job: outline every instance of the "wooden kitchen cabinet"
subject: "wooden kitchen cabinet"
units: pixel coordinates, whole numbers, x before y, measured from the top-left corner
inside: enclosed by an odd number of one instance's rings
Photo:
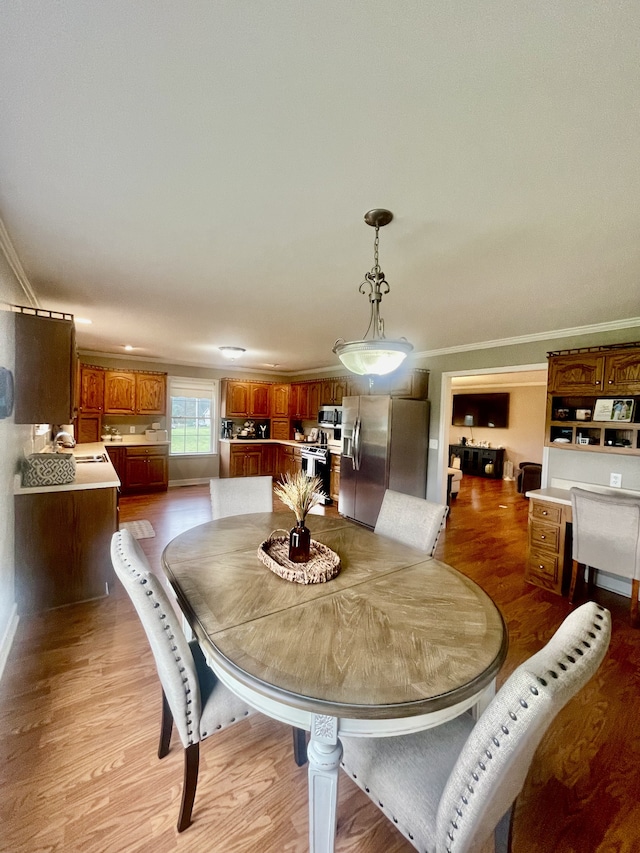
[[[316,381],[308,383],[308,400],[307,417],[316,422],[322,403],[322,391],[323,383],[320,381]]]
[[[123,492],[167,491],[168,485],[168,445],[141,445],[124,447],[126,452],[125,467],[125,480],[123,484]]]
[[[566,570],[571,564],[571,538],[567,534],[567,523],[570,519],[571,509],[560,504],[531,497],[529,505],[528,528],[528,558],[525,569],[525,581],[560,595],[566,590],[570,573]]]
[[[309,383],[292,383],[291,388],[291,394],[290,417],[300,420],[309,418]]]
[[[113,533],[118,529],[117,512],[117,490],[113,488],[100,488],[15,495],[15,537],[16,599],[18,611],[21,615],[45,610],[106,595],[114,579],[110,556],[110,543]]]
[[[105,373],[104,369],[87,365],[81,365],[80,370],[80,389],[79,412],[82,414],[88,414],[103,413],[104,409],[104,401]]]
[[[291,423],[289,418],[272,418],[271,423],[271,429],[270,438],[278,440],[289,440],[292,438],[291,429]]]
[[[149,373],[135,372],[135,412],[139,415],[166,415],[166,387],[167,375],[162,373]]]
[[[269,406],[269,393],[270,385],[264,384],[250,383],[249,406],[249,417],[256,418],[268,418],[270,413]]]
[[[105,373],[104,369],[87,365],[81,365],[79,373],[79,398],[78,413],[75,428],[75,438],[78,443],[95,442],[100,440],[102,425],[102,417],[104,410],[104,385]]]
[[[269,417],[270,407],[270,384],[235,380],[222,380],[221,406],[222,410],[221,414],[223,418],[259,418],[264,419]]]
[[[289,418],[291,387],[289,383],[285,384],[275,384],[270,387],[270,415],[272,419],[285,419]]]
[[[321,383],[320,406],[335,405],[342,405],[342,400],[344,396],[348,396],[348,382],[347,377],[336,377],[334,378],[324,379]]]
[[[22,424],[48,423],[58,425],[70,423],[75,415],[76,358],[75,333],[72,315],[54,313],[40,310],[24,308],[15,310],[15,384],[14,417],[15,423]]]
[[[126,447],[119,445],[115,445],[109,446],[105,444],[105,446],[111,462],[121,483],[121,491],[126,491],[126,458],[127,452]]]
[[[608,396],[619,394],[630,395],[640,394],[640,344],[629,344],[619,348],[615,347],[603,348],[598,352],[589,351],[556,356],[550,354],[548,388],[549,392],[566,395],[581,394]]]
[[[335,503],[337,505],[339,500],[340,484],[340,473],[341,459],[340,455],[331,453],[330,456],[331,463],[330,468],[330,497]]]
[[[280,479],[287,474],[294,476],[297,470],[295,454],[295,449],[293,446],[285,445],[279,445],[277,451],[277,459],[278,479]]]
[[[131,415],[135,414],[136,388],[135,374],[129,372],[106,370],[105,375],[104,408],[105,414],[118,414]]]
[[[221,442],[219,447],[220,461],[219,474],[220,478],[258,476],[274,476],[274,455],[276,446],[258,443],[249,443],[233,444],[229,442]]]
[[[592,348],[578,352],[548,353],[549,364],[545,444],[550,447],[586,452],[598,452],[640,456],[640,342]],[[632,421],[592,420],[597,399],[630,398],[634,404]]]

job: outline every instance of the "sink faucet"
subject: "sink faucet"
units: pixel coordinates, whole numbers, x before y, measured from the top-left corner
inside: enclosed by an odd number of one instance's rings
[[[76,443],[73,437],[68,432],[64,431],[59,431],[55,436],[53,440],[53,445],[55,449],[59,442],[63,447],[73,448]]]

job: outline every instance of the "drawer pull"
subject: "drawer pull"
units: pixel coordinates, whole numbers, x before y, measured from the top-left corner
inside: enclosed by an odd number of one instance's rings
[[[546,536],[544,535],[542,535],[540,536],[541,540],[545,540]]]
[[[544,569],[544,565],[543,564],[539,564],[539,569],[542,570]]]
[[[547,516],[548,514],[549,513],[545,510],[543,510],[542,513],[543,516]]]

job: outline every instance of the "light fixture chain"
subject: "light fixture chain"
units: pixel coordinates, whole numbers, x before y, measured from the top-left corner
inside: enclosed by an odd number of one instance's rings
[[[375,227],[374,250],[374,266],[372,272],[376,273],[380,273],[379,258],[379,227],[377,226]]]

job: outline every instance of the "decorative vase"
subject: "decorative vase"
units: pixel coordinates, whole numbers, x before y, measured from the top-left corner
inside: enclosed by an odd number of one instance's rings
[[[289,561],[296,563],[301,563],[308,562],[310,557],[310,548],[311,534],[309,529],[304,525],[304,521],[297,521],[295,527],[292,528],[289,535]]]

